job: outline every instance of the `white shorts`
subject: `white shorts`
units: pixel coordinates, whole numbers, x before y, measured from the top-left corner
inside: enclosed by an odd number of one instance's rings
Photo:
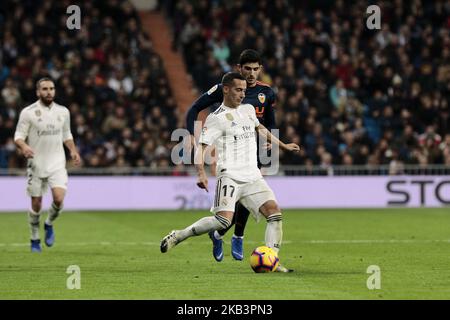
[[[48,186],[52,189],[57,187],[67,190],[68,176],[66,169],[62,169],[53,173],[53,174],[48,177],[44,178],[39,177],[34,174],[32,168],[27,168],[27,182],[28,180],[27,188],[27,192],[28,196],[33,197],[40,197],[44,195],[48,190]]]
[[[234,212],[236,203],[239,202],[251,212],[256,221],[260,220],[262,215],[259,210],[264,203],[270,200],[276,201],[275,195],[264,179],[262,178],[254,182],[240,182],[225,176],[221,176],[217,180],[214,203],[210,211],[214,213],[222,211],[230,211]]]

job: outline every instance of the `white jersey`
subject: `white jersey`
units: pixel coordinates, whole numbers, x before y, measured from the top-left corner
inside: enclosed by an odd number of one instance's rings
[[[222,104],[219,108],[208,116],[204,125],[199,142],[204,144],[216,146],[217,158],[217,177],[226,176],[238,181],[247,182],[255,181],[263,177],[262,176],[257,164],[257,146],[256,137],[257,133],[255,129],[260,124],[256,116],[255,110],[253,106],[249,104],[245,104],[241,105],[236,108],[230,108]]]
[[[73,139],[70,129],[70,114],[67,108],[53,102],[49,107],[45,106],[38,101],[28,106],[21,111],[14,138],[14,140],[22,139],[34,150],[34,157],[28,160],[28,167],[32,169],[34,174],[39,177],[44,178],[61,169],[65,169],[66,161],[63,143],[65,141]]]

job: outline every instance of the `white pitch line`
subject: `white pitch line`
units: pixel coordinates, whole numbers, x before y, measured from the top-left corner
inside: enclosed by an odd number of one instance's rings
[[[354,239],[352,240],[314,240],[292,241],[289,240],[283,241],[283,244],[416,244],[439,243],[450,243],[450,239],[428,240],[399,239],[371,239],[373,240],[365,239]],[[65,246],[159,246],[161,242],[67,242],[69,243],[61,242],[58,245]],[[29,243],[0,243],[0,247],[22,247],[29,246]],[[251,244],[258,244],[263,245],[263,242],[248,240],[244,243]],[[210,242],[203,241],[202,244],[210,244]],[[182,245],[189,243],[185,241]]]
[[[413,244],[428,243],[450,243],[450,239],[430,240],[418,240],[408,239],[404,240],[400,239],[380,240],[360,240],[357,239],[353,240],[317,240],[301,241],[302,243],[317,244],[390,244],[403,243],[407,244],[409,243]]]
[[[66,243],[61,241],[60,245],[69,246],[87,246],[91,245],[96,246],[155,246],[155,245],[159,246],[161,242],[70,242]],[[15,247],[29,246],[29,243],[0,243],[0,247],[10,246]],[[250,240],[245,243],[254,244],[259,244],[263,245],[263,242],[252,241]],[[289,244],[293,242],[288,240],[283,242],[283,244]],[[210,244],[211,242],[207,242],[203,241],[202,244]],[[187,241],[182,243],[182,245],[190,243]]]

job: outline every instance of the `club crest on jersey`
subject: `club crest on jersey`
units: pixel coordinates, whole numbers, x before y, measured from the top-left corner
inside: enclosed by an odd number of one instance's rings
[[[231,113],[228,113],[225,115],[226,117],[229,121],[233,121],[234,119],[234,118]]]
[[[265,102],[266,98],[265,94],[261,93],[258,94],[258,99],[261,104],[263,104]]]
[[[38,117],[42,116],[41,115],[41,111],[39,110],[35,110],[35,115]]]
[[[258,118],[262,117],[263,116],[265,107],[263,106],[261,107],[257,106],[259,107],[255,107],[255,111]]]

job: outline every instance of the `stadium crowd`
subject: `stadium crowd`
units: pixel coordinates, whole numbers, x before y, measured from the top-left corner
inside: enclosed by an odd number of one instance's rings
[[[15,150],[13,135],[20,111],[26,106],[36,101],[35,83],[40,77],[49,76],[56,82],[56,102],[68,107],[71,113],[71,129],[82,158],[84,167],[126,166],[145,167],[166,167],[170,165],[170,134],[178,126],[175,114],[176,105],[160,57],[154,52],[151,41],[142,31],[139,17],[134,7],[128,1],[106,0],[85,1],[82,6],[81,30],[69,30],[66,26],[68,1],[44,0],[40,1],[0,1],[0,94],[0,168],[25,167],[24,160]]]
[[[382,14],[381,30],[371,30],[366,27],[366,10],[371,1],[295,1],[279,0],[241,1],[172,0],[162,2],[162,8],[170,19],[174,32],[174,46],[183,52],[189,70],[200,90],[205,91],[220,80],[221,75],[235,66],[241,51],[246,48],[257,49],[265,59],[263,80],[277,91],[276,118],[281,137],[304,146],[304,151],[298,155],[286,154],[282,156],[282,164],[318,165],[327,170],[333,165],[389,165],[391,174],[404,173],[404,165],[450,164],[450,1],[378,1]]]
[[[369,30],[366,25],[368,1],[319,0],[315,1],[261,0],[256,2],[246,1],[169,0],[160,2],[160,7],[171,21],[174,37],[174,48],[182,51],[188,69],[200,91],[206,91],[221,79],[225,72],[233,69],[242,50],[249,48],[257,49],[264,58],[264,72],[261,80],[272,86],[277,93],[276,118],[281,137],[305,147],[298,155],[282,154],[282,163],[288,165],[320,165],[326,172],[334,165],[390,165],[392,174],[402,173],[404,164],[450,164],[450,1],[378,1],[382,14],[381,30]],[[35,101],[35,80],[47,75],[56,81],[57,92],[56,101],[70,108],[72,119],[72,131],[85,167],[170,167],[171,131],[185,124],[175,116],[176,105],[161,59],[154,51],[150,39],[143,33],[137,12],[127,0],[99,0],[83,2],[82,30],[69,30],[66,26],[68,0],[15,1],[0,1],[0,168],[24,167],[24,160],[17,153],[12,139],[19,113],[23,107]]]

